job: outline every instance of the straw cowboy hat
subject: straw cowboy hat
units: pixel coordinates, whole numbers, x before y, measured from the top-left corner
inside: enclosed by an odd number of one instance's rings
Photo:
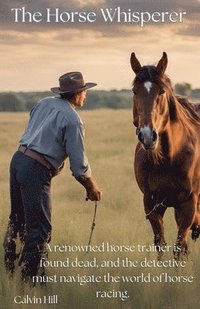
[[[91,88],[97,85],[98,84],[90,82],[86,83],[84,81],[83,76],[81,72],[69,72],[59,77],[59,83],[60,87],[55,87],[51,88],[51,91],[56,94],[69,93],[75,93],[80,92],[87,89]]]

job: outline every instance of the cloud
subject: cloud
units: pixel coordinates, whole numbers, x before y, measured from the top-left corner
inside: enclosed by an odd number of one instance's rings
[[[84,74],[86,80],[95,80],[102,89],[130,87],[133,76],[129,62],[130,52],[135,51],[142,64],[153,64],[159,60],[163,51],[168,51],[169,65],[168,69],[173,81],[186,81],[194,85],[199,86],[198,70],[192,65],[200,62],[200,58],[197,40],[199,33],[199,2],[195,0],[188,1],[184,0],[134,0],[70,0],[66,1],[60,0],[15,0],[11,1],[2,1],[0,8],[0,42],[1,46],[0,55],[2,62],[2,73],[4,77],[1,83],[1,90],[44,90],[56,85],[58,76],[68,71],[81,70]],[[40,11],[44,13],[47,7],[58,8],[62,11],[97,11],[101,8],[120,6],[123,11],[130,9],[137,11],[161,11],[186,10],[187,14],[183,23],[177,23],[149,24],[142,28],[136,24],[126,24],[122,23],[108,24],[104,23],[100,17],[95,24],[37,23],[14,23],[10,11],[11,7],[22,7],[23,5],[31,12]],[[191,57],[193,62],[191,65]]]
[[[87,31],[87,30],[95,32],[99,35],[99,33],[110,37],[123,35],[126,36],[130,34],[130,27],[133,33],[138,32],[139,25],[133,23],[125,24],[116,22],[110,23],[105,23],[102,17],[100,19],[100,8],[113,8],[120,7],[122,12],[123,11],[127,12],[129,8],[134,12],[153,12],[157,11],[161,12],[182,11],[186,11],[188,15],[184,16],[184,21],[182,29],[179,33],[179,35],[185,35],[193,37],[196,37],[197,33],[197,26],[193,28],[190,22],[192,21],[194,25],[198,25],[199,21],[200,6],[198,0],[170,0],[166,1],[160,0],[89,0],[70,0],[66,1],[58,0],[41,0],[43,1],[35,0],[16,0],[12,1],[6,1],[2,2],[0,11],[1,17],[0,22],[1,28],[5,31],[9,30],[27,32],[31,31],[36,32],[42,32],[51,30],[58,31],[61,29],[68,31],[70,29],[76,29],[82,31]],[[41,12],[45,16],[47,7],[53,10],[58,8],[60,12],[79,12],[84,10],[85,12],[94,11],[97,15],[97,19],[95,23],[77,23],[79,22],[71,23],[72,22],[65,23],[61,22],[55,23],[54,22],[48,23],[44,20],[39,23],[14,23],[14,14],[11,10],[11,8],[19,8],[24,7],[31,12]],[[164,32],[166,28],[164,24],[160,24]],[[177,23],[173,24],[174,28],[177,28]],[[146,23],[145,27],[149,27],[151,25]]]

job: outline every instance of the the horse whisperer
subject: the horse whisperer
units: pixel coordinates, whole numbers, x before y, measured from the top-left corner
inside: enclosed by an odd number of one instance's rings
[[[70,72],[63,75],[59,78],[59,87],[51,88],[51,91],[58,96],[44,98],[30,111],[30,118],[26,129],[19,142],[19,147],[13,156],[10,166],[10,191],[11,211],[7,230],[4,241],[5,257],[5,265],[8,272],[13,273],[15,269],[15,260],[19,257],[19,264],[21,267],[21,277],[22,281],[30,279],[38,273],[40,259],[46,257],[46,244],[50,241],[51,235],[51,199],[50,190],[52,177],[58,174],[63,167],[65,159],[69,156],[70,167],[72,174],[86,189],[86,199],[93,201],[100,201],[102,193],[91,176],[91,169],[85,153],[84,140],[84,127],[81,119],[75,109],[84,105],[86,100],[87,89],[94,87],[96,83],[85,83],[81,72]],[[22,249],[19,256],[16,254],[16,243],[18,235],[22,243]]]

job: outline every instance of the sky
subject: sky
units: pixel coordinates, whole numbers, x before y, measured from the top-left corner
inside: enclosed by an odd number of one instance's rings
[[[174,84],[178,82],[189,82],[193,88],[200,88],[200,0],[83,0],[5,0],[0,3],[0,50],[1,66],[0,91],[42,91],[58,86],[58,79],[60,75],[70,71],[82,71],[86,82],[95,82],[99,85],[95,89],[117,89],[130,88],[134,75],[130,66],[130,55],[133,50],[142,64],[156,64],[162,56],[163,51],[167,52],[169,63],[166,72]],[[126,12],[131,9],[132,12],[178,12],[183,11],[187,12],[182,23],[167,22],[163,23],[147,23],[142,27],[136,23],[128,23],[120,22],[106,23],[100,14],[101,9],[110,8],[114,9],[120,6],[120,10]],[[98,15],[96,21],[92,23],[68,22],[53,22],[47,23],[45,16],[47,8],[53,10],[57,8],[61,12],[94,12]],[[43,19],[39,22],[21,22],[20,17],[18,22],[15,22],[14,12],[10,9],[24,7],[29,13],[41,12]]]

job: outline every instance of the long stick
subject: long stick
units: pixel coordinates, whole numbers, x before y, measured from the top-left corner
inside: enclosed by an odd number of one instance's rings
[[[88,249],[91,243],[93,232],[95,226],[95,222],[97,210],[97,201],[95,201],[95,207],[93,221],[92,223],[90,235],[88,245]],[[88,250],[87,251],[88,253]]]

